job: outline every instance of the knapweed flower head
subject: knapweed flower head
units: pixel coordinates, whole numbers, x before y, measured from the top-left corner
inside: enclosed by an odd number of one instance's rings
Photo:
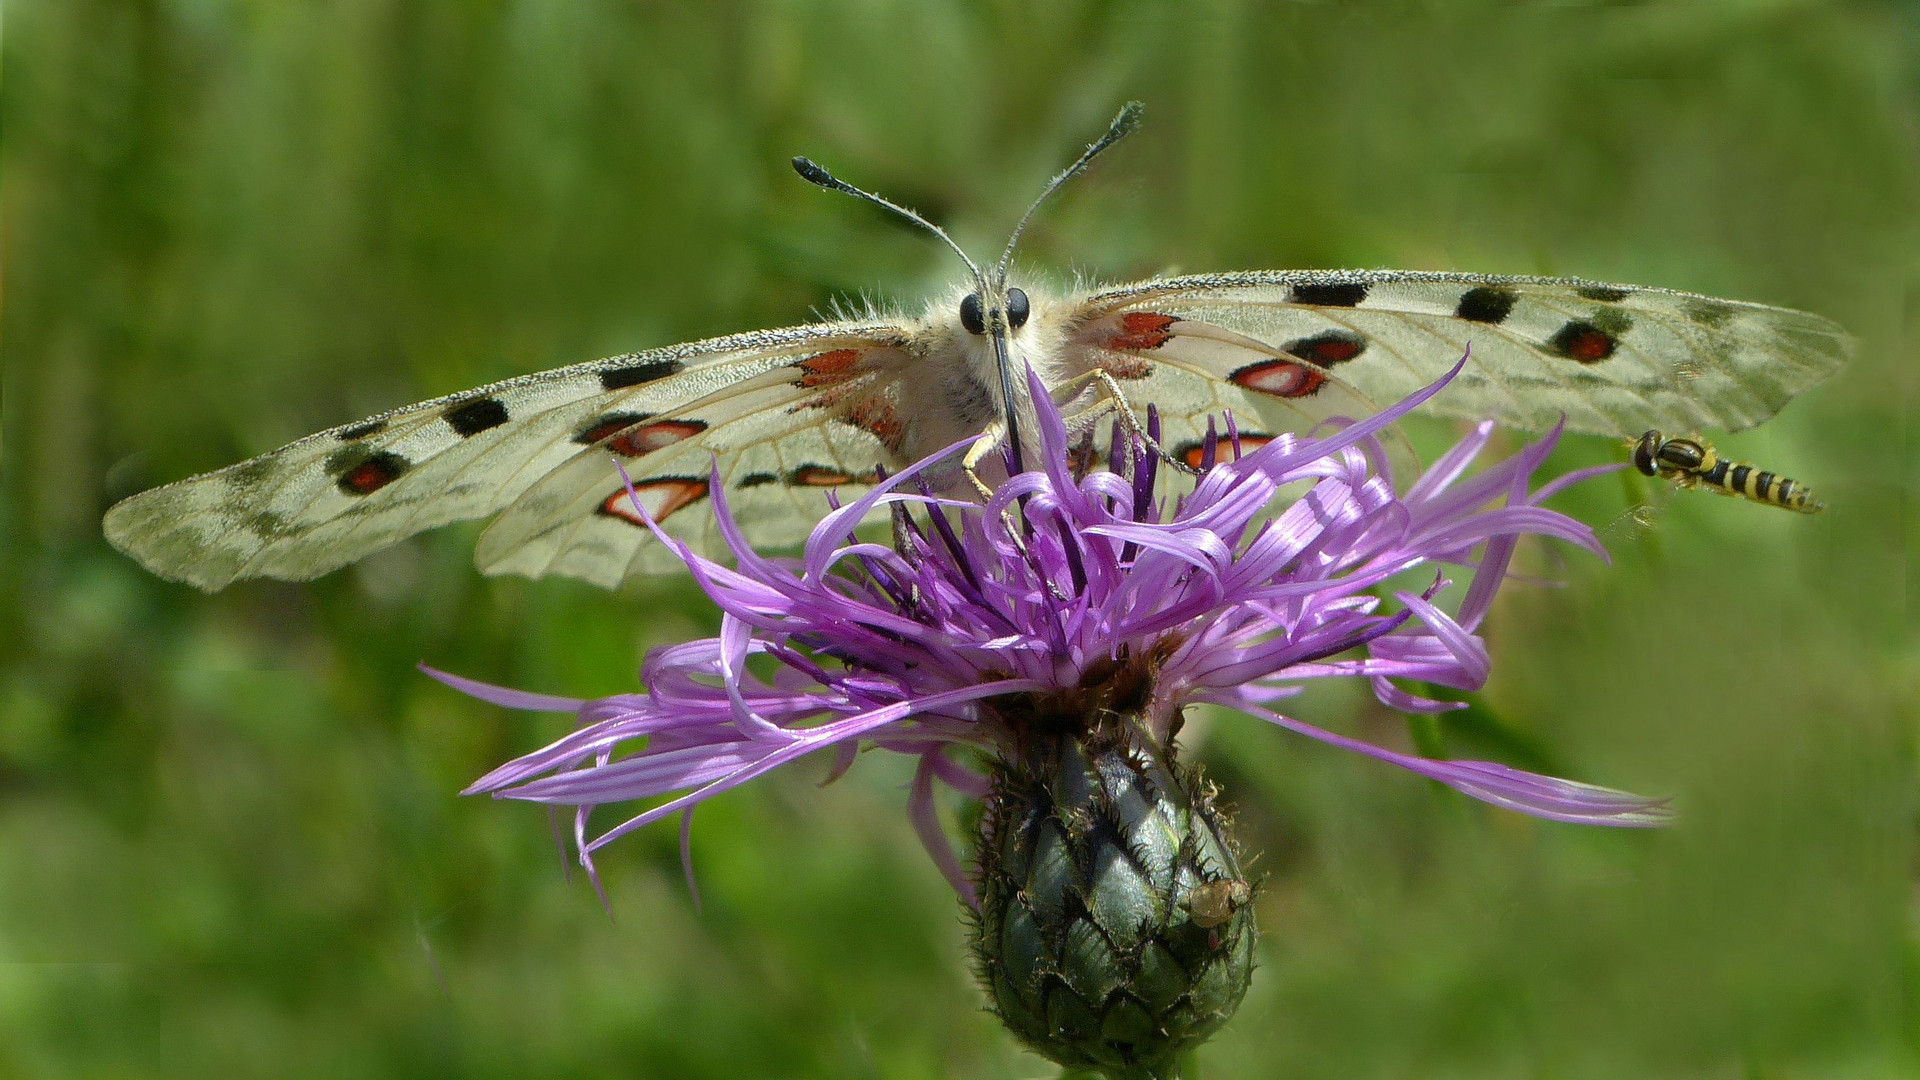
[[[1312,678],[1367,677],[1382,703],[1410,713],[1459,708],[1399,689],[1396,677],[1472,691],[1486,683],[1491,660],[1475,630],[1486,615],[1521,536],[1552,536],[1606,557],[1589,527],[1538,504],[1595,469],[1529,489],[1558,432],[1468,479],[1465,471],[1491,440],[1492,423],[1479,425],[1398,497],[1363,444],[1444,386],[1445,379],[1386,410],[1323,438],[1279,437],[1233,460],[1234,437],[1215,440],[1219,459],[1169,513],[1153,499],[1158,459],[1138,446],[1115,468],[1074,476],[1064,424],[1036,379],[1043,448],[1036,469],[1013,476],[984,507],[927,494],[914,479],[954,458],[951,450],[904,471],[823,517],[798,559],[762,557],[740,536],[716,481],[713,510],[737,564],[730,568],[661,533],[723,613],[720,636],[653,650],[643,664],[646,692],[586,701],[495,687],[434,671],[446,683],[507,708],[576,712],[580,730],[481,777],[467,792],[577,807],[582,862],[610,841],[819,750],[836,750],[836,776],[865,744],[919,758],[911,811],[936,860],[964,896],[970,884],[930,816],[934,780],[980,795],[987,781],[946,752],[956,745],[992,750],[1021,735],[1005,714],[1108,692],[1128,667],[1151,683],[1150,722],[1163,738],[1185,704],[1221,704],[1426,776],[1493,804],[1552,820],[1630,827],[1664,823],[1663,802],[1483,762],[1415,758],[1323,731],[1271,709]],[[1434,589],[1395,592],[1396,610],[1369,591],[1428,564],[1474,565],[1474,581],[1453,615],[1433,604]],[[926,526],[904,516],[893,547],[854,539],[852,528],[877,507],[923,509]],[[588,840],[585,821],[594,805],[675,796]],[[1304,482],[1313,486],[1269,521],[1263,518],[1282,488]],[[757,677],[745,663],[759,653],[781,664],[771,681]]]
[[[1422,775],[1497,806],[1559,821],[1642,827],[1666,820],[1663,802],[1481,761],[1433,760],[1389,750],[1288,717],[1278,706],[1311,679],[1363,678],[1389,707],[1419,713],[1456,707],[1403,689],[1395,679],[1474,691],[1488,680],[1489,653],[1477,633],[1522,536],[1552,537],[1605,556],[1589,528],[1539,503],[1595,469],[1532,485],[1558,433],[1470,476],[1494,429],[1483,423],[1397,494],[1376,434],[1444,387],[1446,378],[1381,413],[1316,437],[1278,436],[1255,448],[1232,430],[1206,440],[1192,490],[1171,501],[1155,496],[1161,459],[1145,440],[1116,430],[1108,468],[1091,470],[1039,380],[1029,375],[1042,451],[981,505],[937,495],[926,479],[953,470],[953,450],[915,465],[824,516],[797,559],[756,554],[735,527],[716,476],[713,507],[735,565],[706,558],[660,532],[723,613],[718,637],[654,649],[643,663],[644,692],[587,701],[528,694],[434,673],[456,688],[508,707],[577,712],[578,730],[481,778],[468,791],[575,808],[574,836],[584,864],[607,842],[810,754],[830,750],[837,777],[865,745],[917,758],[907,812],[935,861],[977,914],[976,959],[1001,1015],[1031,1046],[1067,1064],[1147,1077],[1232,1011],[1251,968],[1251,896],[1209,786],[1175,760],[1173,738],[1187,705],[1225,706]],[[970,873],[935,816],[935,783],[988,799]],[[587,828],[595,805],[662,799],[595,836]],[[1451,614],[1438,604],[1446,566],[1472,569],[1472,580]],[[880,508],[893,514],[893,543],[862,542],[853,527]],[[775,662],[769,679],[747,666],[756,654]]]

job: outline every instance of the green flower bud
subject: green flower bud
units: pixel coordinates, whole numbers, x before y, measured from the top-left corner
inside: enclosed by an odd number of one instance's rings
[[[1160,743],[1134,715],[1108,713],[1089,731],[1025,740],[1021,752],[998,761],[977,836],[979,913],[972,944],[974,961],[997,1014],[1012,1032],[1035,1051],[1064,1066],[1101,1072],[1114,1080],[1163,1080],[1177,1075],[1177,1057],[1216,1031],[1236,1009],[1250,983],[1256,935],[1251,886],[1244,880],[1229,834],[1229,821],[1197,770],[1179,766],[1171,743]]]

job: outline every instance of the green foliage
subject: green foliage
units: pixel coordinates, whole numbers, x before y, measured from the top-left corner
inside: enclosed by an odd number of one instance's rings
[[[714,615],[685,582],[643,582],[612,596],[573,583],[482,580],[470,568],[473,528],[447,529],[311,585],[252,583],[209,597],[153,579],[103,545],[97,521],[111,500],[384,408],[524,371],[723,332],[802,321],[838,296],[918,297],[953,275],[951,256],[873,213],[796,181],[785,162],[798,152],[946,222],[974,250],[994,251],[1030,195],[1130,97],[1148,103],[1144,130],[1041,216],[1025,251],[1034,265],[1120,278],[1165,270],[1347,265],[1583,274],[1803,307],[1840,319],[1862,339],[1854,367],[1760,430],[1719,444],[1811,484],[1833,508],[1817,519],[1654,486],[1655,531],[1644,533],[1619,485],[1594,483],[1557,504],[1606,529],[1615,567],[1533,549],[1526,566],[1569,587],[1512,590],[1490,621],[1496,674],[1462,727],[1443,716],[1421,738],[1447,753],[1545,757],[1578,779],[1677,795],[1683,823],[1663,835],[1605,833],[1524,820],[1238,717],[1197,720],[1184,738],[1235,804],[1267,934],[1246,1004],[1188,1072],[1207,1077],[1901,1077],[1920,1069],[1920,973],[1912,911],[1920,594],[1912,311],[1920,294],[1920,26],[1906,5],[1771,1],[1653,5],[1132,3],[787,2],[26,0],[8,5],[4,62],[4,466],[0,489],[0,1075],[31,1077],[1032,1077],[1048,1071],[982,1012],[953,898],[903,820],[905,774],[871,758],[822,791],[822,762],[714,801],[693,830],[705,910],[686,897],[672,828],[643,831],[604,854],[612,920],[580,877],[565,878],[540,811],[457,797],[487,767],[564,731],[566,718],[504,714],[424,680],[414,663],[561,694],[630,690],[642,649],[713,627]],[[1306,718],[1405,747],[1406,724],[1355,695],[1316,691],[1298,703]],[[1619,446],[1572,439],[1558,464],[1619,460]]]

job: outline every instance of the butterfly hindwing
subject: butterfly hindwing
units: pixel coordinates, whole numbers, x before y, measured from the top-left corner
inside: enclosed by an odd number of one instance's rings
[[[1520,430],[1543,431],[1565,414],[1571,430],[1629,438],[1650,427],[1684,430],[1745,428],[1771,417],[1794,395],[1831,375],[1844,363],[1852,344],[1837,325],[1811,314],[1672,291],[1566,279],[1388,271],[1276,271],[1210,275],[1153,281],[1098,293],[1087,302],[1090,317],[1156,315],[1215,324],[1333,370],[1373,401],[1394,401],[1439,377],[1471,342],[1474,360],[1424,411],[1442,415],[1492,419]]]
[[[104,524],[108,539],[162,576],[214,590],[240,578],[262,576],[301,580],[324,573],[404,537],[447,522],[486,516],[507,506],[548,472],[585,453],[607,454],[577,439],[609,415],[658,416],[818,356],[840,350],[880,348],[896,344],[902,331],[887,325],[824,325],[739,335],[602,360],[512,379],[319,433],[257,458],[133,496],[110,509]],[[773,380],[783,386],[806,374],[803,368]]]

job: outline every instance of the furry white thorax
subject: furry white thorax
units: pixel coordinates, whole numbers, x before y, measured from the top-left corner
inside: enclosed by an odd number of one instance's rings
[[[909,457],[924,456],[1005,420],[1001,376],[991,334],[975,334],[966,329],[960,318],[960,304],[975,289],[964,282],[928,304],[919,318],[910,323],[908,349],[914,356],[901,406],[908,430],[907,447]],[[1013,377],[1012,393],[1024,450],[1038,452],[1032,435],[1038,426],[1024,374],[1029,365],[1048,386],[1063,386],[1082,373],[1066,360],[1068,338],[1079,323],[1080,304],[1039,283],[1021,281],[1012,286],[1025,290],[1031,308],[1027,322],[1005,331]],[[1078,406],[1091,397],[1083,386],[1069,385],[1065,397],[1056,399],[1056,404]],[[1000,300],[985,303],[990,320]]]

